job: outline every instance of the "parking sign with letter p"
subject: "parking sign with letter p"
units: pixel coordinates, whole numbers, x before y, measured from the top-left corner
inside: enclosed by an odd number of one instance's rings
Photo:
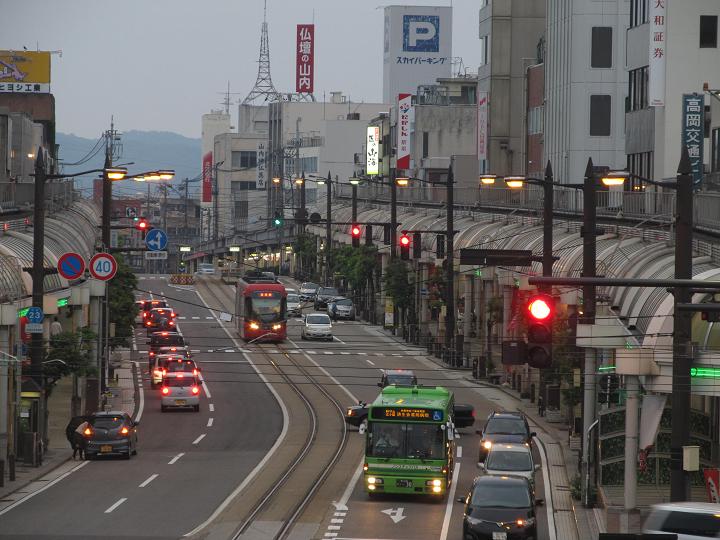
[[[439,52],[440,17],[436,15],[403,15],[403,51],[410,52]]]

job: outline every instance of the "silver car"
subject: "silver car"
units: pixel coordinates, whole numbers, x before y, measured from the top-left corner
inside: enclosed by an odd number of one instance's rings
[[[170,408],[192,408],[195,412],[199,411],[200,392],[201,391],[198,378],[191,373],[176,372],[172,373],[167,373],[163,379],[161,391],[161,412],[165,412]]]
[[[666,503],[653,505],[643,527],[643,534],[656,534],[671,533],[676,534],[678,540],[706,540],[710,538],[720,538],[720,519],[718,519],[719,504],[696,502],[679,502],[675,503]]]
[[[535,472],[539,469],[539,465],[535,465],[529,445],[522,443],[498,443],[492,446],[484,463],[479,463],[478,466],[488,474],[504,476],[521,476],[526,478],[533,487],[535,485],[534,480]]]
[[[287,311],[288,316],[301,316],[302,303],[298,294],[294,293],[288,292],[286,301]]]
[[[329,315],[322,313],[311,313],[306,316],[304,320],[304,324],[301,331],[301,339],[322,339],[328,341],[333,341],[332,329],[332,325]]]
[[[299,293],[301,300],[307,301],[313,299],[320,285],[310,282],[303,282],[300,288]]]
[[[327,309],[328,314],[333,320],[342,319],[355,320],[355,307],[351,299],[342,297],[338,297],[328,302]]]

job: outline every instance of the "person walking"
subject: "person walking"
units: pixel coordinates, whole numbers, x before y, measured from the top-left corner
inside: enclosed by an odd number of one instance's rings
[[[53,320],[50,326],[50,333],[51,337],[57,336],[58,334],[62,333],[63,329],[61,324],[58,320],[57,316],[53,317]]]
[[[80,456],[80,460],[85,460],[85,451],[86,445],[85,430],[90,427],[90,423],[84,420],[75,430],[73,436],[73,461],[79,451]]]
[[[541,418],[545,415],[545,405],[542,396],[538,396],[538,402],[537,400],[538,406],[538,413]]]

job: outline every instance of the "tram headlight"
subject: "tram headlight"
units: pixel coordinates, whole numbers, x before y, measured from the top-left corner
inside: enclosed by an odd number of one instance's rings
[[[258,330],[260,327],[258,323],[253,321],[249,323],[249,328],[253,330]]]
[[[425,482],[426,486],[431,486],[433,487],[433,491],[437,492],[438,490],[442,489],[442,480],[440,479],[435,479],[431,480],[428,480]]]
[[[372,477],[367,477],[367,481],[368,485],[372,486],[377,485],[382,485],[383,483],[383,479],[370,476]]]
[[[282,325],[280,324],[274,324],[272,327],[273,330],[280,330],[282,327]]]

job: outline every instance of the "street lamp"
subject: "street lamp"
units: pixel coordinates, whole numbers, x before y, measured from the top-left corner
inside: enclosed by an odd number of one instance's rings
[[[605,174],[601,179],[602,184],[608,187],[617,186],[622,186],[629,179],[631,175],[626,171],[620,170],[618,171],[611,171]]]
[[[396,177],[395,182],[398,187],[405,187],[409,185],[409,182],[410,178],[404,177]]]
[[[349,183],[352,185],[356,186],[360,184],[361,183],[361,179],[356,177],[350,177],[349,179]]]
[[[526,182],[526,178],[523,176],[506,176],[504,180],[508,188],[515,189],[522,188]]]
[[[479,182],[483,185],[494,185],[496,181],[496,175],[492,174],[483,174],[479,176]]]

